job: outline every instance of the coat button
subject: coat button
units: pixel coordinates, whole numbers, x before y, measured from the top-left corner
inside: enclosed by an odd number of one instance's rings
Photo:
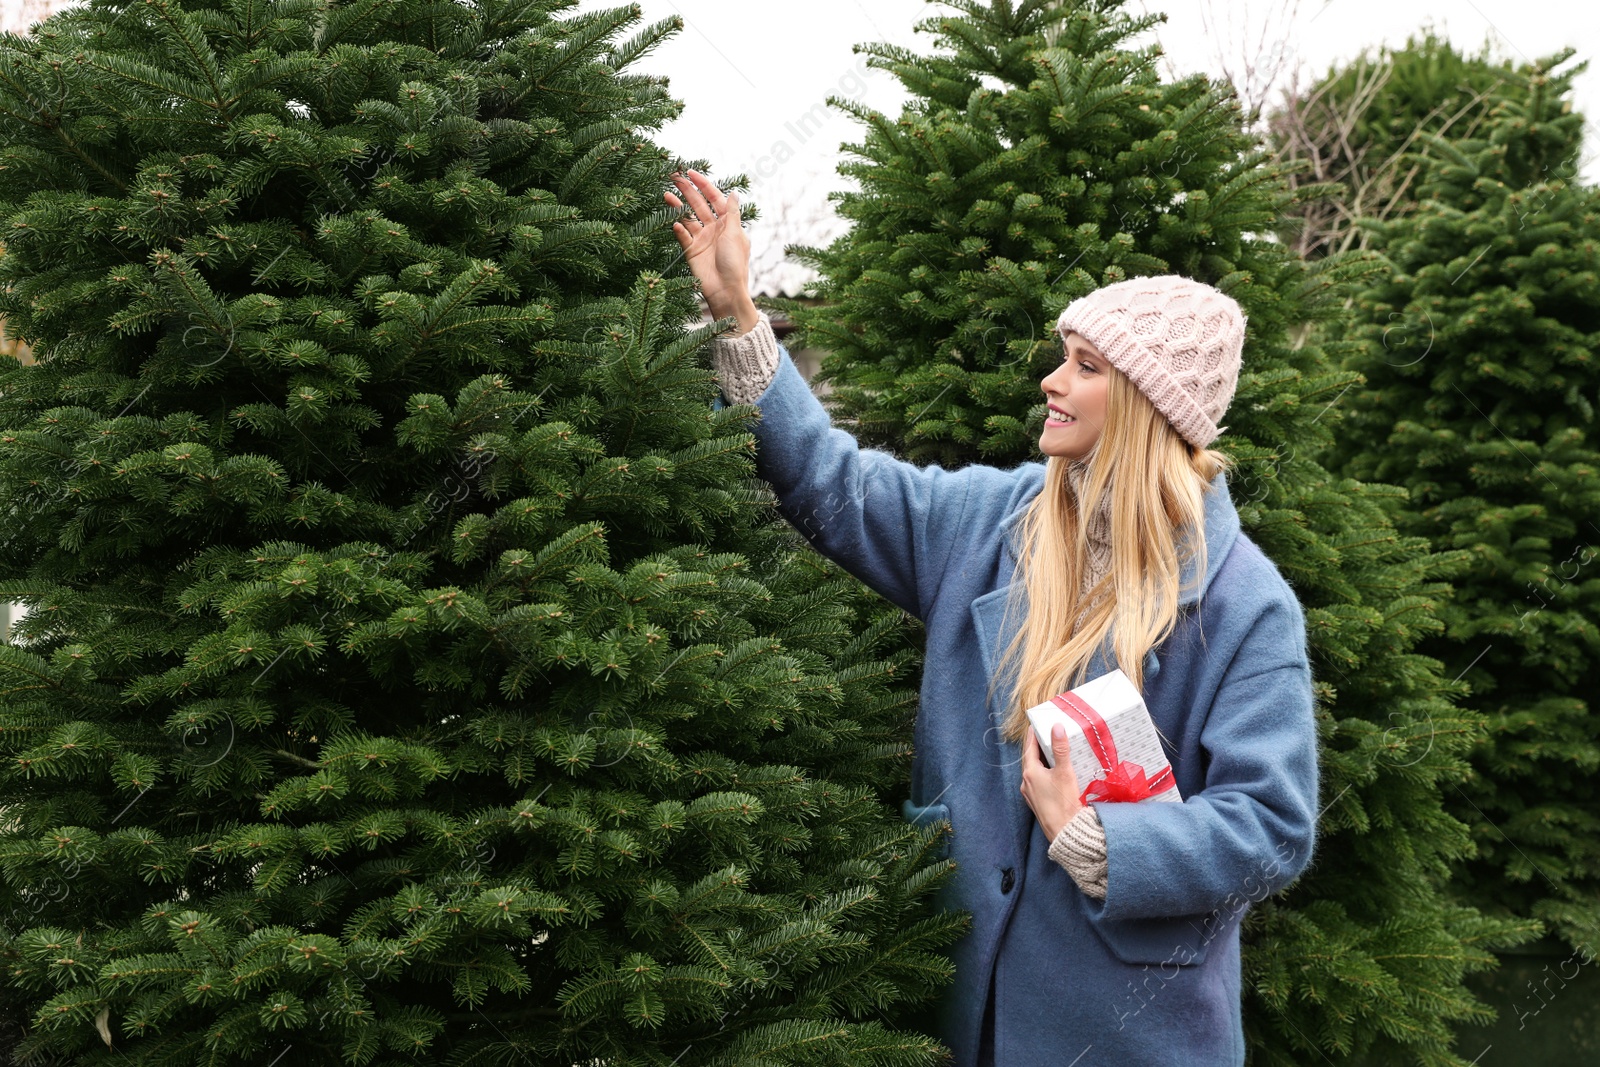
[[[1001,882],[1001,890],[1003,894],[1009,894],[1013,889],[1015,882],[1014,872],[1013,868],[1005,868],[1002,873]]]

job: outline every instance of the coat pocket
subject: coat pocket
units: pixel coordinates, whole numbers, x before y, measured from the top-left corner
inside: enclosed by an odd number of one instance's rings
[[[1087,921],[1117,959],[1128,964],[1179,968],[1204,963],[1213,942],[1220,937],[1232,936],[1228,929],[1218,927],[1218,917],[1212,913],[1156,918],[1114,919],[1095,914],[1103,910],[1103,904],[1079,893]]]
[[[911,800],[907,799],[902,802],[902,815],[907,821],[920,828],[932,826],[949,820],[949,807],[941,802],[923,806],[914,804]],[[949,852],[949,838],[947,834],[941,841],[936,853],[938,859],[947,859]]]

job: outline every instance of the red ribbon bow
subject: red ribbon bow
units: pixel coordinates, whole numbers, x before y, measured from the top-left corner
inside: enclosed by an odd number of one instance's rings
[[[1090,782],[1082,791],[1080,802],[1086,805],[1092,800],[1137,802],[1158,795],[1174,785],[1171,767],[1167,766],[1152,779],[1141,765],[1119,758],[1111,732],[1098,712],[1078,695],[1068,692],[1051,697],[1051,701],[1079,725],[1106,774]]]

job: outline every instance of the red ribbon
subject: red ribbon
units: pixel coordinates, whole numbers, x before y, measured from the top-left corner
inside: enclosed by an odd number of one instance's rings
[[[1138,764],[1118,759],[1117,749],[1109,728],[1098,712],[1078,695],[1068,692],[1051,697],[1051,701],[1079,725],[1106,774],[1103,778],[1095,778],[1082,791],[1080,802],[1086,805],[1093,800],[1138,802],[1162,793],[1174,785],[1171,767],[1167,766],[1153,778],[1148,777],[1144,768]]]

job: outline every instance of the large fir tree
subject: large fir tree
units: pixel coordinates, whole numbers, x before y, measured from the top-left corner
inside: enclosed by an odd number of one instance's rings
[[[1336,368],[1330,351],[1305,341],[1309,322],[1338,312],[1343,274],[1370,269],[1369,257],[1301,262],[1267,234],[1296,201],[1279,167],[1267,165],[1230,92],[1200,77],[1163,83],[1156,69],[1158,50],[1132,41],[1156,19],[1130,16],[1118,0],[955,0],[920,27],[939,35],[933,55],[877,43],[862,48],[912,94],[897,120],[837,98],[865,127],[842,169],[861,189],[834,195],[852,230],[827,247],[794,250],[821,272],[819,308],[784,301],[809,342],[829,349],[821,375],[833,384],[837,418],[864,439],[925,462],[1010,464],[1033,457],[1044,411],[1037,382],[1060,358],[1054,318],[1076,296],[1125,277],[1173,271],[1218,285],[1238,299],[1249,317],[1243,372],[1218,445],[1238,462],[1231,486],[1245,529],[1293,583],[1307,613],[1323,740],[1324,811],[1318,858],[1291,890],[1252,908],[1245,922],[1244,991],[1247,1036],[1254,1064],[1325,1062],[1464,1064],[1449,1051],[1452,1022],[1491,1014],[1462,986],[1463,973],[1494,965],[1489,948],[1532,937],[1534,924],[1491,920],[1443,895],[1448,868],[1471,847],[1466,827],[1443,807],[1483,719],[1452,702],[1462,689],[1441,676],[1441,663],[1414,651],[1420,637],[1438,631],[1445,578],[1466,554],[1431,554],[1424,539],[1399,535],[1384,508],[1399,489],[1333,477],[1311,456],[1339,423],[1337,401],[1356,376]]]
[[[1395,221],[1364,220],[1372,244],[1393,264],[1332,327],[1359,343],[1346,364],[1365,381],[1345,399],[1349,432],[1335,440],[1328,462],[1348,475],[1404,485],[1410,497],[1396,513],[1397,527],[1472,558],[1442,616],[1447,628],[1421,646],[1472,687],[1468,704],[1486,715],[1491,729],[1472,757],[1481,779],[1446,798],[1472,829],[1479,853],[1459,876],[1470,900],[1488,911],[1538,918],[1575,948],[1600,952],[1600,708],[1592,702],[1600,688],[1600,314],[1600,193],[1577,182],[1584,121],[1570,106],[1569,86],[1583,65],[1565,67],[1570,50],[1531,65],[1523,82],[1496,96],[1487,121],[1474,137],[1425,138],[1412,158],[1421,173],[1418,211]]]
[[[644,135],[678,110],[662,81],[627,69],[682,24],[674,18],[618,41],[638,6],[562,17],[571,0],[107,0],[51,19],[29,38],[0,37],[0,310],[41,361],[0,373],[0,596],[30,607],[14,643],[0,647],[0,905],[5,998],[33,1019],[20,1053],[87,1064],[926,1063],[941,1050],[893,1019],[945,980],[960,916],[932,915],[937,833],[907,826],[894,809],[907,773],[912,655],[885,652],[904,620],[799,545],[753,472],[747,407],[714,408],[695,296],[660,195],[675,162]]]

